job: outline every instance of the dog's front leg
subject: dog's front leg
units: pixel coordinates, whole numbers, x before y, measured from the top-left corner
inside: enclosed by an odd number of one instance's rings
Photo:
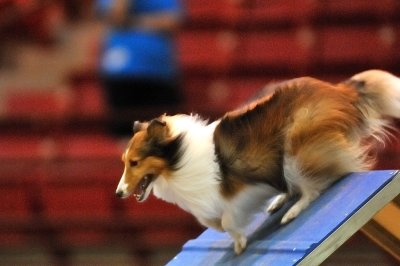
[[[241,226],[241,219],[238,217],[234,217],[231,212],[225,212],[222,217],[221,224],[223,229],[233,238],[234,242],[234,250],[237,255],[241,254],[245,249],[247,244],[247,240],[246,236],[243,231],[243,229]],[[239,220],[236,219],[239,218]]]
[[[225,231],[221,224],[221,219],[216,219],[218,218],[212,219],[210,219],[198,218],[198,221],[204,226],[209,227],[207,228],[212,228],[220,232],[224,232]]]

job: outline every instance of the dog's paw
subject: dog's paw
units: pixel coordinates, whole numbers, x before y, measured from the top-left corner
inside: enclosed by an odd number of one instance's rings
[[[286,213],[283,217],[281,221],[281,224],[285,224],[289,222],[298,216],[303,210],[307,208],[312,201],[319,196],[319,192],[317,190],[316,192],[307,194],[302,196]]]
[[[294,219],[299,215],[302,210],[302,208],[300,206],[296,205],[294,205],[287,211],[281,220],[281,224],[286,224]]]
[[[244,236],[240,236],[239,238],[235,240],[234,245],[234,250],[237,255],[239,255],[245,250],[247,243],[247,238]]]
[[[269,213],[273,213],[280,209],[287,201],[288,196],[286,193],[282,193],[275,197],[266,209],[266,212]]]
[[[291,209],[283,216],[281,220],[281,224],[286,224],[288,223],[297,217],[301,211],[299,208],[293,208]]]

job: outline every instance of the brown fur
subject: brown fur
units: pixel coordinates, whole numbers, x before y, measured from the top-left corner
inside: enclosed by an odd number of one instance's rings
[[[348,150],[352,148],[353,135],[363,127],[363,116],[355,104],[358,99],[357,91],[342,84],[334,85],[311,78],[301,78],[278,84],[275,92],[272,96],[264,98],[251,105],[227,114],[221,121],[215,132],[214,138],[219,159],[223,161],[223,173],[222,192],[228,197],[234,195],[241,189],[241,185],[229,186],[223,184],[241,183],[266,183],[283,190],[289,190],[284,180],[282,171],[283,161],[283,153],[297,157],[305,174],[309,178],[321,178],[329,176],[335,177],[340,176],[348,172],[347,165],[343,166],[343,161]],[[330,162],[326,164],[326,158],[331,158]]]

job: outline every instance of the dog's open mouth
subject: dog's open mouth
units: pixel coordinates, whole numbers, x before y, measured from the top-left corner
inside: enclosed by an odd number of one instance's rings
[[[136,187],[134,192],[134,196],[136,199],[136,200],[140,202],[144,200],[145,198],[147,189],[149,185],[150,185],[154,178],[154,176],[150,174],[144,176]]]

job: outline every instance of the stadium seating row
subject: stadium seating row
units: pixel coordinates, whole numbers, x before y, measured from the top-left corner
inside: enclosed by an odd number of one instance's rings
[[[227,25],[241,23],[255,23],[259,24],[263,22],[271,23],[293,21],[303,21],[312,18],[327,17],[336,17],[341,19],[346,17],[363,16],[382,18],[386,18],[396,15],[396,11],[400,8],[399,3],[395,0],[383,0],[378,2],[372,1],[354,0],[349,2],[345,0],[280,0],[274,1],[252,0],[189,0],[184,2],[188,19],[193,22],[200,23],[213,24],[217,23]],[[14,15],[14,20],[28,24],[32,24],[39,17],[46,19],[45,15],[55,6],[35,0],[22,1],[18,0],[3,0],[0,4],[0,14],[7,14],[10,10],[17,11]],[[3,20],[0,24],[0,28],[5,27],[9,25],[8,20]],[[64,5],[63,1],[53,1],[57,5]]]
[[[183,31],[178,38],[180,61],[184,70],[191,75],[202,73],[234,73],[238,75],[248,74],[275,73],[284,71],[288,73],[298,73],[317,70],[321,68],[333,68],[339,66],[378,67],[392,67],[399,64],[400,54],[398,49],[400,42],[400,28],[394,25],[375,25],[373,26],[334,26],[314,28],[310,27],[303,27],[281,30],[255,31],[249,31],[237,33],[233,31],[213,31],[207,30]]]
[[[273,79],[290,78],[312,73],[317,76],[326,76],[330,75],[345,78],[344,73],[348,74],[370,68],[381,68],[395,71],[400,64],[400,54],[397,48],[400,44],[400,28],[392,26],[367,26],[345,27],[336,26],[317,29],[304,27],[291,30],[267,31],[249,31],[240,34],[227,31],[183,31],[178,38],[179,57],[184,73],[184,91],[187,101],[183,110],[196,111],[205,101],[217,109],[216,113],[220,114],[236,106],[264,84]],[[62,121],[64,125],[72,121],[96,119],[104,120],[108,112],[102,91],[96,81],[85,81],[73,84],[67,89],[5,88],[1,106],[1,117],[11,119],[40,119]]]
[[[400,6],[397,0],[384,0],[379,2],[358,0],[351,1],[341,0],[282,0],[274,1],[252,0],[219,0],[215,1],[211,0],[190,0],[185,2],[188,15],[188,28],[206,28],[222,26],[245,28],[253,27],[260,28],[293,25],[300,25],[306,23],[325,23],[351,21],[361,22],[370,21],[385,21],[398,19]]]
[[[102,94],[102,90],[94,83],[87,83],[73,86],[69,89],[61,88],[6,88],[3,98],[3,116],[13,119],[43,117],[47,117],[49,120],[54,119],[64,119],[70,116],[85,116],[89,117],[104,116],[107,111],[107,107],[104,102],[104,98]]]

